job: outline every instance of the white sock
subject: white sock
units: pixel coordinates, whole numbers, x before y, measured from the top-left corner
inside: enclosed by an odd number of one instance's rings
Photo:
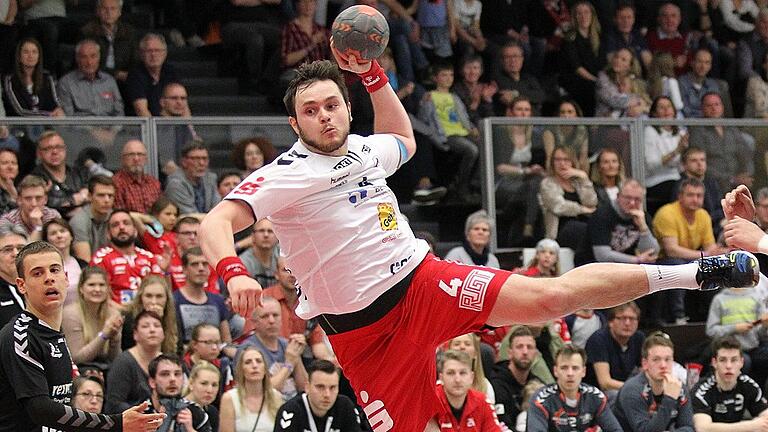
[[[649,293],[670,289],[688,289],[692,290],[700,288],[696,280],[696,276],[698,271],[698,263],[694,262],[680,265],[656,265],[654,264],[640,265],[645,269],[649,285]]]

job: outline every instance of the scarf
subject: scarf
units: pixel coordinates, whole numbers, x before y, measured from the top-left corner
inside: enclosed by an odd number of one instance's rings
[[[480,265],[484,266],[487,264],[489,257],[489,249],[486,245],[481,254],[477,254],[474,250],[470,245],[466,239],[463,242],[463,247],[466,252],[470,257],[475,265]]]

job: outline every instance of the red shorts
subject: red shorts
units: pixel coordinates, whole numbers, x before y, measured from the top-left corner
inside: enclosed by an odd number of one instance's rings
[[[417,268],[406,294],[392,310],[376,322],[361,328],[328,337],[340,364],[356,393],[358,402],[364,409],[374,432],[422,432],[430,419],[439,411],[440,402],[436,394],[436,348],[448,339],[480,329],[486,322],[498,296],[501,287],[511,273],[503,270],[466,265],[441,260],[430,253]]]

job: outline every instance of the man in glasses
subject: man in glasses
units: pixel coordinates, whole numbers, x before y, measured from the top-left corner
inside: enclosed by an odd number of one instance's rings
[[[25,304],[23,298],[16,285],[17,272],[15,264],[15,259],[19,250],[28,242],[26,232],[20,227],[16,225],[8,223],[2,223],[0,226],[0,328],[9,322],[14,317],[25,309]]]
[[[51,183],[46,187],[48,198],[48,205],[68,217],[71,211],[83,205],[89,201],[87,186],[87,178],[84,171],[71,166],[67,165],[67,146],[61,135],[55,131],[47,131],[42,133],[38,140],[36,157],[39,162],[31,173],[44,179],[46,183]]]
[[[121,168],[114,174],[113,179],[116,187],[115,202],[115,208],[123,208],[133,212],[147,213],[152,205],[162,193],[162,189],[159,180],[145,172],[145,166],[147,165],[148,155],[146,147],[143,142],[137,139],[132,139],[127,141],[123,147],[121,155]]]
[[[201,142],[193,142],[184,147],[181,153],[181,168],[169,176],[165,190],[166,197],[178,205],[180,214],[206,213],[216,205],[221,199],[218,193],[216,174],[209,170],[209,151]]]

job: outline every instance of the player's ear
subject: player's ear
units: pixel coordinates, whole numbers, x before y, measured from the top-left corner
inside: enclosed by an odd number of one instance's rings
[[[296,118],[292,116],[289,116],[288,119],[290,125],[296,134],[296,135],[300,135],[299,134],[298,124]]]

